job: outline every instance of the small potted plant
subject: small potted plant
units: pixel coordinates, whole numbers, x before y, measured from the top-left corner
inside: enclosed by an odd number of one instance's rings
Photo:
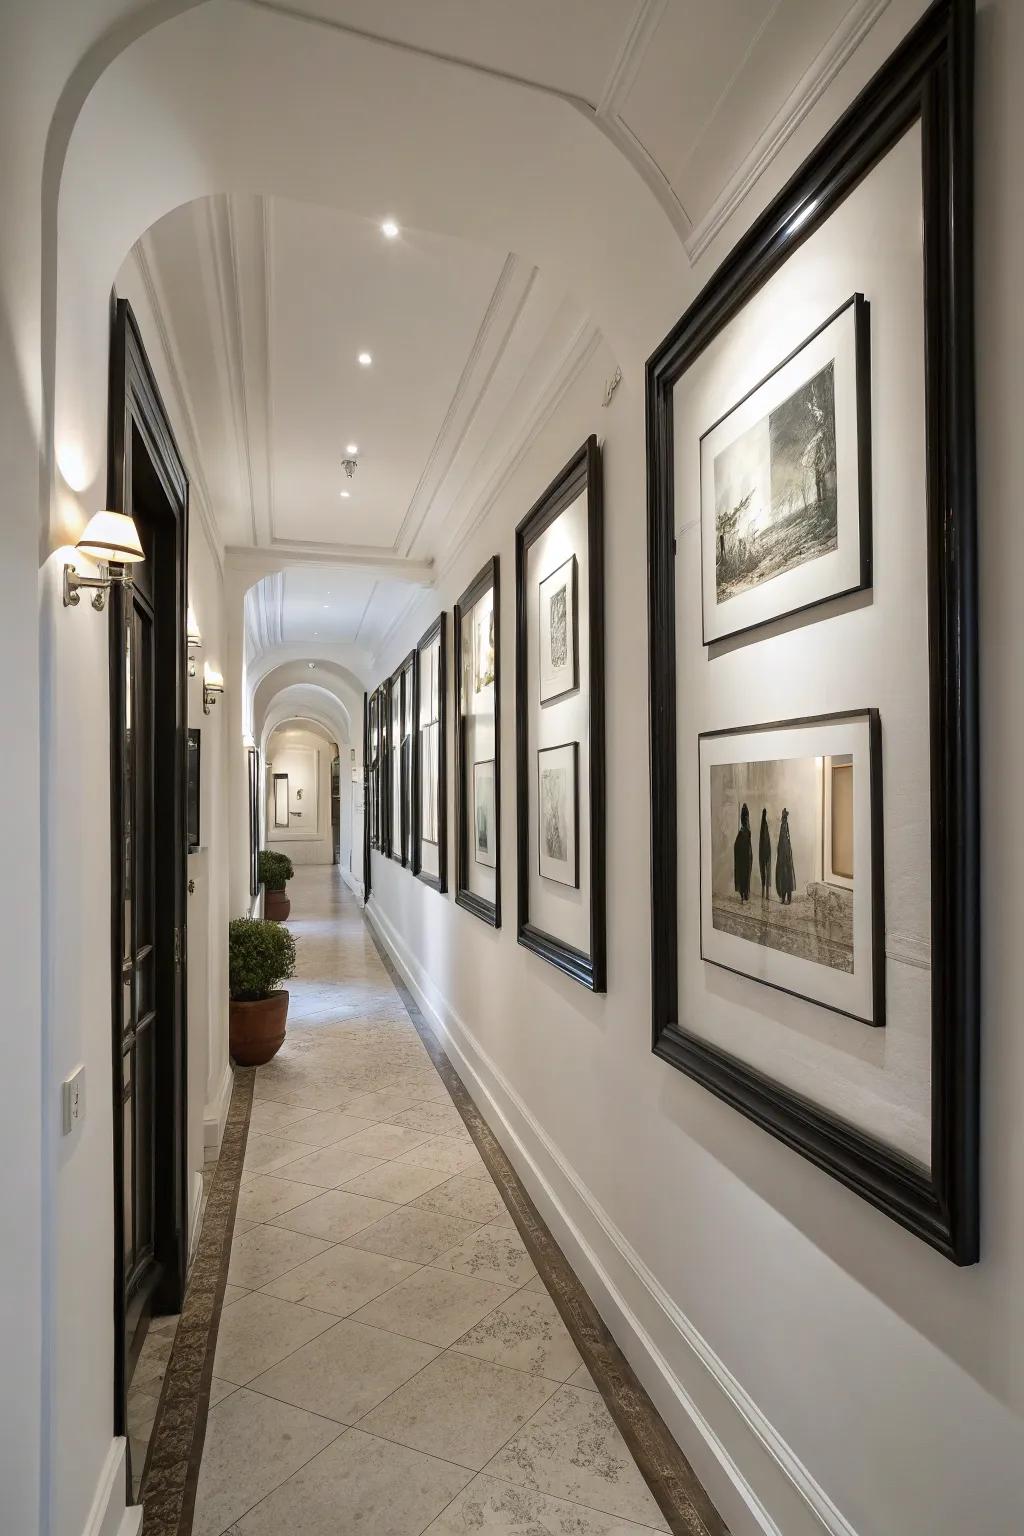
[[[259,855],[259,879],[264,888],[264,914],[266,918],[279,922],[285,921],[290,913],[290,902],[285,893],[285,883],[294,876],[293,862],[284,854],[273,850],[262,850]]]
[[[294,935],[279,923],[266,919],[238,918],[229,923],[229,1034],[231,1057],[241,1066],[263,1065],[277,1053],[285,1039],[289,994],[279,984],[294,974],[296,952]]]

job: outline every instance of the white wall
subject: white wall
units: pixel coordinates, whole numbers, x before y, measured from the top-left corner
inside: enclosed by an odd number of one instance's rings
[[[273,733],[268,743],[266,774],[267,808],[267,847],[285,853],[297,865],[323,865],[334,863],[331,818],[331,761],[338,749],[317,732],[293,727],[285,727]],[[301,823],[292,818],[287,829],[274,828],[273,777],[279,773],[288,773],[290,806],[292,813],[297,808],[303,812]],[[303,804],[297,805],[295,795],[297,787],[303,787]],[[316,792],[315,800],[311,793],[315,776]]]
[[[1003,1536],[1020,1529],[1024,1448],[1024,1153],[1019,1106],[1024,1087],[1021,837],[1016,778],[1024,737],[1017,700],[1024,629],[1018,574],[1024,566],[1024,526],[1017,512],[1024,457],[1014,403],[1024,397],[1024,329],[1018,297],[1024,194],[1015,156],[1024,136],[1018,84],[1024,74],[1024,6],[982,5],[978,24],[980,473],[984,806],[983,1262],[961,1271],[650,1053],[650,1032],[643,353],[619,357],[625,378],[608,412],[599,408],[608,359],[599,355],[573,388],[470,544],[420,607],[377,662],[381,677],[398,664],[435,608],[450,605],[486,558],[498,552],[502,567],[504,928],[496,933],[375,852],[369,911],[442,1023],[467,1080],[737,1534],[770,1527],[791,1536],[827,1530],[869,1536]],[[513,526],[589,431],[603,437],[606,523],[609,995],[595,998],[516,946],[514,922]],[[760,207],[892,45],[912,9],[894,7],[755,192]],[[693,277],[697,288],[756,209],[748,206]]]

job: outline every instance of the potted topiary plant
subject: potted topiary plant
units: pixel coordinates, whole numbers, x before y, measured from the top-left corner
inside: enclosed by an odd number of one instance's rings
[[[229,923],[229,1035],[231,1056],[241,1066],[256,1066],[267,1062],[277,1053],[285,1038],[289,994],[278,985],[293,975],[296,955],[294,936],[278,922],[263,919],[239,918]]]
[[[293,862],[284,854],[273,850],[262,850],[259,855],[259,879],[264,888],[264,914],[266,918],[280,922],[286,921],[290,913],[290,902],[285,893],[285,883],[294,876]]]

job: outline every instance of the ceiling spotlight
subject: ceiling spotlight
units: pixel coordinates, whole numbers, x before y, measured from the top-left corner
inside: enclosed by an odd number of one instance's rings
[[[393,240],[399,235],[399,227],[393,219],[387,218],[381,225],[381,231],[386,239]]]
[[[372,357],[369,352],[363,351],[358,354],[358,361],[361,366],[368,367],[372,364]]]
[[[340,492],[340,497],[343,499],[349,499],[351,493],[345,489]]]
[[[358,455],[358,445],[354,443],[349,443],[346,447],[346,453],[353,456]]]
[[[307,664],[309,670],[316,670],[316,663],[310,660]]]

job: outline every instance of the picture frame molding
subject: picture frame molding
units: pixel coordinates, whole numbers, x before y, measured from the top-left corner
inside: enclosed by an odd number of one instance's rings
[[[655,1054],[685,1073],[960,1266],[979,1257],[979,751],[973,305],[973,0],[936,0],[746,233],[647,362],[647,430],[652,881],[652,1047]],[[931,1161],[927,1169],[682,1028],[679,1015],[673,387],[699,354],[912,126],[921,123],[924,230],[927,557],[931,766],[931,896],[932,932]]]
[[[420,638],[415,651],[416,658],[413,669],[413,757],[411,800],[412,810],[412,872],[426,885],[444,895],[448,888],[447,849],[448,838],[447,817],[447,613],[443,610]],[[420,656],[438,640],[438,738],[437,792],[438,796],[438,876],[423,870],[421,853],[422,819],[422,755],[420,711]]]
[[[500,558],[496,555],[489,559],[465,589],[454,607],[453,622],[455,784],[455,903],[496,929],[501,927],[501,741],[500,694],[501,672],[500,611]],[[469,812],[469,776],[465,759],[466,734],[462,708],[462,654],[464,621],[472,622],[472,607],[488,589],[493,589],[495,651],[494,660],[494,729],[496,858],[495,867],[495,900],[491,901],[468,888],[468,862],[473,850],[473,839],[470,835],[471,819]],[[475,682],[475,634],[473,639],[473,665]]]
[[[517,814],[517,937],[520,944],[594,992],[606,991],[606,816],[603,496],[602,459],[596,435],[591,435],[559,472],[517,526],[515,537],[516,563],[516,792]],[[591,940],[589,954],[538,927],[531,919],[529,889],[531,847],[529,835],[529,786],[532,767],[528,723],[528,628],[527,559],[529,548],[585,488],[587,493],[589,664],[589,827]],[[579,796],[583,789],[577,774],[577,861],[579,857]],[[579,673],[577,637],[577,678]]]

